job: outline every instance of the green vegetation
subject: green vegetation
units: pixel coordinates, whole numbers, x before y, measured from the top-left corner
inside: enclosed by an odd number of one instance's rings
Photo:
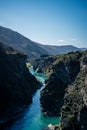
[[[26,63],[26,67],[29,69],[31,66],[31,64],[30,63]]]

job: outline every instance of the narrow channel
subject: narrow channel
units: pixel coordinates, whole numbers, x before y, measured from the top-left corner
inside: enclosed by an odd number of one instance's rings
[[[39,101],[40,97],[40,92],[42,88],[43,90],[45,79],[46,81],[46,75],[42,73],[38,73],[34,72],[34,70],[32,66],[29,70],[31,73],[32,74],[39,80],[43,83],[43,87],[42,85],[41,89],[37,90],[38,91],[34,94],[33,99],[33,101],[31,105],[30,104],[26,111],[25,113],[24,111],[24,116],[23,116],[15,121],[12,125],[7,128],[6,130],[44,130],[47,126],[49,124],[58,124],[59,120],[59,118],[57,117],[43,117],[43,116],[40,109],[40,99]]]

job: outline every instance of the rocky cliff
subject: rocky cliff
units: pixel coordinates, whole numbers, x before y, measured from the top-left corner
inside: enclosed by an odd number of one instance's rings
[[[47,63],[46,61],[46,63],[48,67],[47,72],[49,72],[49,78],[46,82],[46,86],[45,87],[41,92],[41,97],[40,99],[41,103],[41,107],[42,111],[45,116],[59,116],[60,114],[60,108],[62,107],[63,103],[63,99],[65,92],[65,90],[68,86],[69,85],[74,82],[75,79],[80,70],[80,63],[79,59],[81,55],[81,54],[82,53],[78,52],[73,53],[75,52],[59,56],[51,57],[52,58],[51,61],[53,61],[53,62],[49,64],[49,62]],[[43,70],[45,70],[44,68]]]
[[[59,129],[66,130],[87,130],[87,51],[83,53],[80,59],[80,71],[77,76],[75,80],[72,85],[69,86],[66,90],[66,92],[64,98],[64,103],[61,110],[61,120]]]
[[[13,119],[18,116],[21,111],[30,103],[32,102],[32,96],[33,94],[38,88],[39,83],[36,80],[29,72],[29,71],[26,67],[26,60],[27,56],[25,54],[21,53],[18,52],[12,49],[11,47],[7,48],[3,47],[2,43],[0,43],[0,124],[1,124]]]
[[[64,55],[53,57],[56,60],[50,64],[47,63],[48,66],[51,66],[51,71],[49,79],[46,82],[46,86],[41,92],[41,105],[42,111],[45,116],[60,116],[60,124],[58,125],[53,126],[47,129],[54,130],[87,130],[87,51],[83,51],[85,52],[81,52],[69,53]]]

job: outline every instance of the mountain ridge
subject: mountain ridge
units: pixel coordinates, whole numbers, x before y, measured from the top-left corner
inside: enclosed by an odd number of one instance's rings
[[[27,54],[30,59],[32,58],[36,59],[34,58],[38,58],[42,55],[53,55],[62,54],[74,51],[80,51],[85,49],[86,48],[81,49],[83,48],[78,48],[74,46],[70,45],[57,46],[55,45],[44,45],[37,42],[35,42],[24,36],[16,31],[14,31],[11,29],[4,27],[0,26],[0,42],[4,43],[6,47],[7,46],[8,46],[12,47],[17,50],[23,52]]]
[[[17,32],[7,28],[3,27],[0,26],[0,41],[6,45],[6,46],[10,46],[14,48],[15,49],[20,50],[18,51],[22,51],[28,54],[28,57],[30,54],[30,57],[36,57],[34,56],[39,57],[39,56],[44,54],[48,54],[48,53],[34,42],[27,38],[21,34]]]
[[[41,47],[47,51],[48,52],[50,53],[48,54],[54,55],[66,53],[74,51],[81,51],[83,49],[79,48],[78,48],[72,45],[63,45],[59,46],[55,45],[40,45],[40,47]]]

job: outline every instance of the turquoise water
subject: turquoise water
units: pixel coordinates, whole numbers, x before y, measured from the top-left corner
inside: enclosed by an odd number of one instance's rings
[[[34,71],[33,66],[31,66],[30,70],[29,68],[30,73],[36,77],[37,79],[38,80],[42,82],[44,85],[44,83],[47,78],[47,76],[46,75],[42,73],[38,73]]]
[[[57,117],[43,117],[42,113],[41,115],[40,106],[40,100],[39,102],[40,97],[40,93],[41,89],[45,86],[43,84],[43,87],[36,92],[33,97],[33,103],[30,105],[29,106],[25,112],[22,117],[15,122],[14,123],[12,126],[8,127],[9,128],[5,130],[44,130],[47,126],[49,124],[58,124],[59,120],[59,118]],[[43,73],[38,73],[34,72],[33,67],[31,67],[29,71],[34,75],[36,75],[34,76],[44,84],[44,82],[46,79],[47,78],[46,75],[42,74]]]

